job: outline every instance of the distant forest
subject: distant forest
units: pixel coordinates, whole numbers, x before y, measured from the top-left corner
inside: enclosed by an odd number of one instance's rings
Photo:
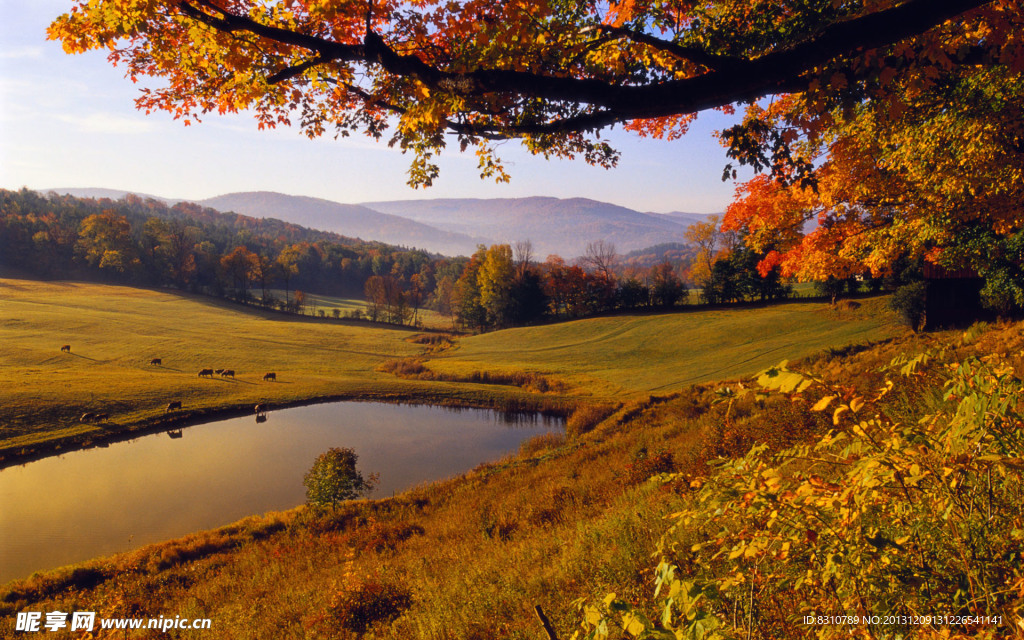
[[[226,213],[184,202],[169,206],[161,201],[130,195],[118,200],[79,198],[24,190],[0,190],[0,265],[34,277],[90,280],[146,286],[170,287],[293,312],[303,312],[305,292],[367,299],[366,319],[402,324],[415,323],[420,308],[428,307],[448,316],[454,326],[479,330],[533,323],[549,319],[581,317],[620,309],[669,308],[689,299],[687,280],[699,275],[702,301],[713,303],[784,298],[791,292],[775,272],[762,275],[755,269],[760,258],[733,240],[729,251],[715,255],[705,240],[717,233],[713,227],[694,229],[695,245],[667,244],[617,257],[613,244],[601,240],[590,244],[586,255],[572,265],[556,255],[537,263],[530,242],[482,246],[470,257],[448,258],[423,251],[358,240],[277,220]]]

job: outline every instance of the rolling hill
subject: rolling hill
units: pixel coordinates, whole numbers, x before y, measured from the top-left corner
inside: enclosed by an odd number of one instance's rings
[[[198,204],[222,211],[230,211],[255,217],[273,217],[304,226],[330,231],[365,240],[378,240],[393,244],[424,249],[445,254],[470,253],[477,244],[486,240],[441,229],[402,217],[380,212],[360,205],[345,204],[323,199],[261,191],[232,193],[201,200]]]
[[[346,204],[324,199],[259,191],[227,194],[191,202],[223,212],[231,212],[259,218],[274,218],[319,230],[335,232],[346,236],[423,249],[449,255],[469,255],[481,244],[510,243],[522,240],[531,240],[536,258],[543,260],[550,253],[569,259],[584,255],[589,242],[601,240],[613,243],[620,254],[668,242],[684,243],[686,226],[705,218],[707,214],[673,212],[664,214],[644,213],[613,204],[582,198],[533,197],[502,199],[435,199],[386,201]],[[75,188],[51,190],[80,197],[118,199],[131,192],[111,189]],[[171,204],[184,200],[137,194]]]

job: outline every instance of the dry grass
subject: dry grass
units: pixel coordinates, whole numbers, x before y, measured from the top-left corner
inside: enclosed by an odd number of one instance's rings
[[[714,390],[706,385],[669,396],[634,400],[608,415],[606,410],[586,416],[593,429],[566,444],[553,439],[524,445],[521,456],[482,466],[462,477],[418,489],[388,500],[348,502],[333,513],[294,512],[276,517],[277,524],[261,530],[256,521],[191,542],[168,543],[79,568],[77,581],[67,572],[14,585],[0,595],[5,614],[30,607],[38,610],[88,605],[110,616],[133,607],[148,615],[183,615],[189,612],[210,618],[233,638],[300,637],[348,637],[338,624],[339,617],[364,615],[366,638],[537,638],[543,634],[531,608],[540,603],[549,614],[560,637],[571,637],[579,615],[572,603],[577,598],[598,599],[613,590],[625,601],[647,600],[653,585],[651,554],[667,524],[662,518],[688,498],[689,482],[665,485],[645,478],[672,469],[692,478],[701,475],[709,455],[741,453],[750,442],[771,434],[775,448],[829,427],[801,406],[752,398],[736,401],[726,422],[727,404],[714,402]],[[840,355],[824,355],[799,366],[826,375],[834,366],[853,373],[847,381],[870,392],[876,380],[857,371],[870,371],[899,352],[914,352],[938,337],[907,338]],[[1017,326],[978,337],[971,345],[948,346],[958,357],[1007,349],[1018,358],[1024,340]],[[164,557],[175,559],[161,570]]]

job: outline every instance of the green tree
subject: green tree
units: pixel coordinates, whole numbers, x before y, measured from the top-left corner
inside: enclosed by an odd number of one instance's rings
[[[329,506],[333,509],[342,501],[355,499],[367,494],[377,485],[379,478],[374,473],[366,480],[356,467],[358,457],[353,449],[334,447],[319,455],[304,477],[303,483],[306,489],[306,504],[315,507],[324,507]]]

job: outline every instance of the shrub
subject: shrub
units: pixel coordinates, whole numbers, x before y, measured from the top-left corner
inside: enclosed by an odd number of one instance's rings
[[[416,535],[423,535],[425,532],[422,526],[405,523],[392,523],[372,520],[365,525],[355,528],[346,536],[345,540],[355,551],[373,551],[379,553],[386,550],[393,550],[402,542]]]
[[[634,458],[633,462],[626,466],[623,475],[623,481],[627,486],[639,484],[656,475],[676,471],[677,466],[672,452],[661,450],[650,454],[646,448],[642,448]]]
[[[332,448],[319,456],[305,476],[303,483],[306,488],[307,505],[321,507],[329,505],[334,509],[339,502],[360,497],[372,490],[377,483],[377,476],[373,475],[365,480],[356,467],[358,457],[351,448]]]
[[[555,432],[550,432],[535,436],[523,441],[520,445],[519,451],[521,456],[527,457],[535,455],[541,452],[561,446],[565,443],[565,438],[564,434]]]
[[[607,405],[579,405],[569,417],[566,424],[566,432],[569,437],[577,437],[592,430],[615,411],[615,407]]]
[[[409,378],[419,378],[423,376],[428,376],[433,377],[429,369],[420,361],[414,358],[389,359],[377,367],[377,370],[386,373],[390,373],[398,377]]]
[[[367,580],[353,589],[338,592],[331,604],[331,612],[336,622],[343,628],[359,634],[365,633],[371,626],[379,622],[389,622],[399,617],[412,603],[411,591],[405,587],[373,580]]]
[[[1024,606],[1024,514],[1019,507],[1024,497],[1024,432],[1021,428],[1024,386],[1006,360],[990,354],[984,362],[972,358],[950,365],[944,402],[917,420],[905,422],[886,419],[878,398],[826,394],[813,408],[830,413],[836,427],[810,444],[801,444],[774,454],[760,444],[738,459],[720,460],[697,485],[691,499],[671,517],[675,522],[663,540],[654,605],[662,614],[653,618],[612,594],[599,605],[586,605],[582,625],[589,638],[607,638],[606,630],[623,619],[633,637],[660,637],[670,630],[677,637],[791,637],[799,615],[841,612],[859,618],[857,624],[817,626],[814,636],[823,639],[857,637],[988,638],[1020,636],[1016,623]],[[951,619],[913,622],[924,611]],[[900,372],[910,379],[920,375],[908,364]],[[891,368],[923,360],[894,359]]]
[[[893,294],[889,304],[891,308],[899,314],[904,322],[916,331],[921,327],[925,315],[926,293],[926,282],[918,281],[897,288]]]

